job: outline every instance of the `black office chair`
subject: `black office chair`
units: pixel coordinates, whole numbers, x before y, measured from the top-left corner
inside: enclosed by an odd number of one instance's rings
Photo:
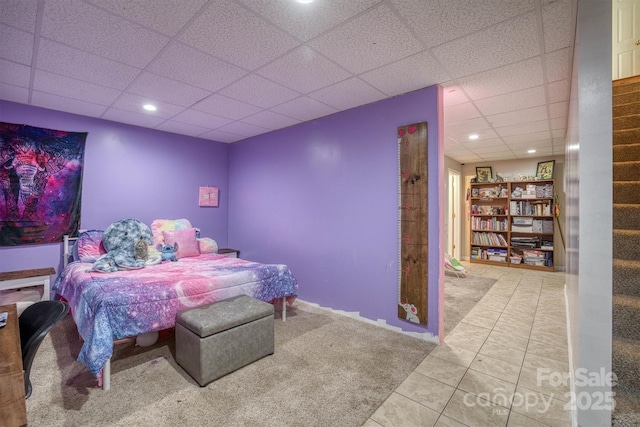
[[[26,308],[19,317],[19,323],[25,386],[25,397],[29,398],[31,394],[32,390],[30,379],[30,373],[33,361],[37,351],[44,338],[54,325],[64,317],[68,311],[68,304],[62,301],[41,301],[33,304]]]

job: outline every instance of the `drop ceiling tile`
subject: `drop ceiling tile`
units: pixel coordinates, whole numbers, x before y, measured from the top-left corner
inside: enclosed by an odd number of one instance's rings
[[[471,3],[467,0],[449,0],[445,2],[417,0],[390,0],[393,5],[412,28],[428,46],[433,47],[477,31],[489,26],[494,25],[534,9],[537,1],[531,0],[486,0]],[[473,7],[468,6],[473,3]]]
[[[262,127],[256,126],[251,124],[238,121],[239,122],[234,122],[219,128],[216,130],[233,134],[240,135],[244,137],[249,137],[259,135],[265,133],[270,132],[270,130]]]
[[[271,22],[303,41],[307,41],[336,26],[350,18],[378,4],[382,0],[357,0],[328,2],[324,1],[318,1],[307,4],[302,4],[288,0],[239,0],[244,4],[252,9]]]
[[[504,94],[542,85],[544,82],[540,57],[536,57],[513,64],[508,65],[488,71],[459,79],[460,85],[472,100],[476,100]]]
[[[488,116],[486,117],[489,122],[494,128],[498,128],[517,125],[536,121],[547,120],[548,116],[546,105],[536,107],[519,110]]]
[[[85,116],[98,117],[106,110],[106,106],[91,103],[80,100],[68,98],[52,94],[35,91],[33,91],[32,96],[31,105]]]
[[[552,148],[551,139],[546,139],[544,140],[532,141],[520,143],[514,143],[508,144],[511,149],[515,151],[518,150],[522,150],[537,149],[536,154],[538,154],[541,149]]]
[[[552,52],[572,45],[574,36],[574,28],[567,24],[572,22],[572,16],[576,13],[573,9],[574,0],[559,0],[542,6],[543,29],[544,33],[545,52]]]
[[[475,118],[482,116],[481,115],[477,108],[470,102],[465,103],[461,104],[444,108],[444,119],[445,123],[449,124]]]
[[[210,129],[216,129],[233,122],[233,120],[226,118],[209,114],[194,110],[188,109],[175,116],[172,120],[181,122]]]
[[[156,74],[214,92],[226,86],[247,74],[245,70],[211,56],[201,51],[181,43],[176,42],[171,44],[153,61],[148,70]]]
[[[43,38],[40,42],[38,58],[38,68],[61,75],[117,89],[125,89],[134,79],[141,70],[76,49]]]
[[[361,79],[367,82],[382,92],[390,96],[394,96],[434,85],[447,80],[450,78],[429,52],[422,52],[373,70],[360,75]]]
[[[566,145],[566,141],[565,138],[554,138],[552,141],[553,146],[564,146]]]
[[[254,105],[265,108],[269,108],[297,97],[298,93],[279,84],[256,75],[248,75],[229,86],[219,91],[219,94]]]
[[[300,123],[300,121],[268,110],[265,110],[254,115],[242,119],[242,122],[251,124],[272,130],[284,128]]]
[[[366,104],[380,100],[386,97],[383,93],[374,88],[357,78],[352,78],[331,86],[309,94],[310,97],[336,108],[343,110]]]
[[[58,0],[54,2],[45,2],[45,10],[42,26],[42,32],[43,36],[68,45],[113,60],[137,67],[145,67],[168,41],[168,38],[141,26],[119,18],[92,5],[73,0]]]
[[[457,135],[464,134],[466,138],[470,132],[477,133],[480,131],[489,130],[490,126],[484,118],[480,117],[449,124],[448,127],[450,131],[452,136]]]
[[[230,98],[216,94],[213,94],[194,105],[193,108],[196,110],[227,118],[238,120],[261,111],[261,108]]]
[[[0,59],[0,82],[16,86],[28,88],[30,80],[31,67],[6,60]]]
[[[547,84],[548,98],[548,103],[554,103],[569,100],[569,92],[570,86],[568,80],[562,80]]]
[[[224,0],[210,0],[207,9],[194,20],[179,37],[181,41],[226,61],[249,70],[253,70],[277,58],[298,45],[298,41],[273,25],[241,6]]]
[[[226,143],[230,143],[246,139],[246,137],[240,135],[224,132],[217,130],[212,130],[200,135],[199,138],[220,142]]]
[[[114,89],[78,80],[41,70],[36,70],[33,86],[34,90],[92,103],[101,105],[108,106],[117,98],[120,92]]]
[[[523,123],[516,125],[495,128],[496,132],[503,138],[511,136],[541,132],[545,131],[549,131],[549,125],[548,120],[542,120],[533,122]]]
[[[459,85],[458,86],[452,82],[447,82],[440,84],[443,88],[443,106],[447,107],[471,101],[469,98]]]
[[[33,35],[32,33],[21,30],[5,25],[0,25],[0,40],[3,40],[0,44],[0,58],[30,66],[32,61],[32,49],[25,49],[25,47],[32,47],[34,43]]]
[[[315,49],[353,73],[361,73],[393,62],[424,50],[422,45],[412,34],[389,8],[385,3],[331,31],[308,43]]]
[[[38,2],[34,1],[14,0],[2,0],[1,5],[2,13],[0,13],[0,22],[30,32],[35,32]]]
[[[548,130],[542,131],[509,136],[505,136],[503,139],[508,145],[524,143],[528,143],[534,141],[550,141],[551,136]]]
[[[532,11],[488,28],[446,43],[433,49],[434,54],[453,77],[457,78],[477,73],[513,63],[536,56],[540,54],[537,25],[535,12]]]
[[[272,108],[271,110],[276,112],[302,121],[306,121],[329,115],[339,111],[335,108],[327,105],[314,99],[304,96],[302,96]]]
[[[475,103],[481,113],[485,115],[492,115],[544,105],[546,101],[544,86],[538,86],[532,88],[516,91],[493,97],[476,100]]]
[[[124,2],[121,0],[88,0],[89,2],[110,12],[116,14],[171,37],[176,35],[180,30],[197,12],[208,0],[183,0],[179,1],[171,0],[137,0]]]
[[[480,139],[472,141],[471,140],[463,141],[466,148],[471,150],[475,150],[475,147],[491,147],[504,146],[505,142],[502,138],[490,138],[484,139],[480,138]]]
[[[551,131],[553,139],[554,138],[564,138],[566,135],[566,128],[561,128],[563,129],[554,129]]]
[[[173,104],[187,107],[210,95],[211,92],[173,80],[147,72],[143,72],[126,91],[152,99],[158,100]]]
[[[558,103],[549,104],[549,106],[550,118],[567,117],[567,102],[556,102]]]
[[[567,119],[564,117],[560,117],[558,118],[554,118],[550,120],[551,129],[553,130],[560,129],[566,129],[567,125]]]
[[[181,135],[187,135],[197,137],[209,131],[210,129],[181,122],[171,120],[167,120],[156,127],[156,129]]]
[[[28,103],[28,99],[29,93],[28,89],[24,87],[15,86],[3,83],[0,83],[0,99],[24,104]],[[0,72],[1,75],[1,69]]]
[[[471,148],[470,150],[476,154],[482,154],[499,153],[510,149],[504,144],[496,146],[480,146]]]
[[[460,128],[455,127],[455,124],[445,126],[445,138],[451,138],[459,143],[466,144],[464,145],[471,144],[482,143],[485,141],[491,141],[495,140],[502,144],[502,141],[493,129],[488,129],[469,131],[470,126],[466,125]],[[479,135],[479,140],[469,140],[469,135],[472,133]],[[481,124],[486,123],[484,120]]]
[[[129,93],[123,93],[121,97],[111,106],[118,109],[157,117],[165,119],[170,118],[183,111],[185,107],[159,101],[156,99],[151,98]],[[157,107],[157,111],[145,111],[142,106],[148,103],[152,104]]]
[[[300,46],[273,62],[260,69],[257,74],[302,93],[308,93],[346,79],[353,75],[331,61],[327,59],[307,46]]]
[[[100,117],[104,119],[137,126],[150,128],[154,128],[160,125],[165,119],[149,115],[113,108],[108,108],[106,112]]]
[[[571,66],[572,52],[570,48],[565,48],[549,53],[545,55],[546,73],[547,82],[552,82],[560,80],[565,80],[570,78],[571,70]]]

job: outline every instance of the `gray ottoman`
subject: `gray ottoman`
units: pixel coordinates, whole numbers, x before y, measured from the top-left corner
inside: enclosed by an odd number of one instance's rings
[[[218,378],[249,364],[263,357],[274,353],[274,306],[246,295],[243,295],[177,313],[175,330],[176,350],[176,360],[202,387]]]

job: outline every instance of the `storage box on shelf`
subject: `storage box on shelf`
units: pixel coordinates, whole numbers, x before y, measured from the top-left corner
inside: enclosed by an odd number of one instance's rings
[[[471,183],[470,247],[470,258],[472,262],[549,271],[554,271],[554,180],[537,180],[533,181],[503,182],[499,183]]]

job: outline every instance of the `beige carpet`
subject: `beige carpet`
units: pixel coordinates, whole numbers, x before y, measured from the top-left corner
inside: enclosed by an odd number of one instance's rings
[[[444,331],[446,336],[484,296],[497,280],[495,279],[469,275],[465,277],[450,276],[448,272],[445,276],[445,300]]]
[[[265,426],[361,426],[367,419],[430,352],[435,345],[296,301],[288,310],[287,321],[275,320],[276,353],[201,388],[174,361],[173,336],[146,349],[130,344],[118,345],[112,363],[112,390],[105,392],[97,388],[94,379],[76,359],[81,345],[71,317],[67,317],[50,332],[36,356],[32,372],[33,394],[27,401],[29,426]]]

